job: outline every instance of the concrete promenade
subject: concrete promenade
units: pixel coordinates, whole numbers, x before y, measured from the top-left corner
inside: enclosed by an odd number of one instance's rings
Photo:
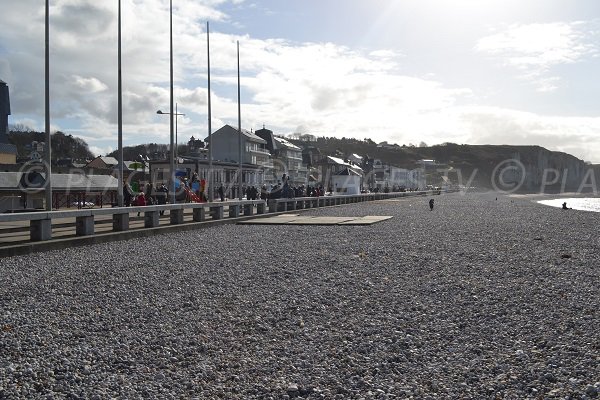
[[[276,199],[266,202],[259,200],[231,200],[222,202],[202,203],[180,203],[172,205],[123,208],[96,208],[56,210],[48,213],[43,211],[11,214],[0,214],[0,257],[24,254],[36,251],[40,251],[84,245],[178,231],[203,228],[209,225],[236,222],[256,215],[260,216],[267,213],[274,215],[280,212],[300,210],[309,208],[330,206],[388,198],[426,195],[427,191],[404,193],[375,194],[348,196],[328,196],[309,198]]]

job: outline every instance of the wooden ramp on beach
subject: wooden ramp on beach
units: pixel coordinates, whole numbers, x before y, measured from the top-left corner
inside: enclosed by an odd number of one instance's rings
[[[309,216],[297,214],[283,214],[266,218],[257,218],[238,222],[238,224],[263,225],[371,225],[392,218],[392,216],[374,216],[352,217],[335,217],[313,216]]]

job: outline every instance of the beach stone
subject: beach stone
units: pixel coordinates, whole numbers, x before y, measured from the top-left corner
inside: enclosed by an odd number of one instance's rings
[[[589,396],[593,398],[598,396],[599,390],[598,392],[598,388],[592,385],[588,385],[585,390],[585,393]]]
[[[600,372],[597,357],[600,295],[595,284],[600,280],[596,238],[600,217],[593,213],[556,213],[523,197],[497,202],[486,193],[442,194],[432,214],[421,197],[306,210],[307,215],[329,217],[389,215],[394,217],[373,226],[304,226],[224,225],[198,230],[1,259],[0,292],[2,319],[0,337],[0,398],[65,398],[72,394],[82,398],[222,398],[240,399],[313,398],[329,399],[388,398],[593,398]],[[569,259],[567,272],[561,254],[582,255]]]

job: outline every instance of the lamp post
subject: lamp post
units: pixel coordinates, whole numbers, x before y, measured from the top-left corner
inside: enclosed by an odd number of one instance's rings
[[[177,110],[177,103],[176,103],[174,116],[176,117],[175,120],[175,147],[174,152],[176,159],[177,157],[177,153],[178,141],[177,137],[178,131],[177,124],[178,116],[184,116],[187,114],[183,113],[178,113]],[[158,109],[157,114],[166,115],[170,115],[170,113],[166,112],[161,112],[163,111],[159,110]]]

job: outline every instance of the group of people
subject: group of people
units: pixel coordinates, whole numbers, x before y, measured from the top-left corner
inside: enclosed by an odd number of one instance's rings
[[[286,187],[278,184],[271,186],[270,190],[267,190],[267,186],[263,185],[261,192],[261,199],[265,200],[270,199],[286,198],[307,197],[317,197],[326,195],[323,186],[316,187],[300,185],[301,186],[290,186]]]
[[[264,200],[284,198],[309,197],[325,196],[325,189],[321,186],[307,186],[303,185],[295,186],[290,185],[288,175],[284,174],[283,173],[282,180],[278,183],[269,187],[264,183],[260,188],[260,190],[254,185],[242,188],[242,195],[246,197],[249,200],[255,200],[259,199]],[[221,184],[218,189],[218,194],[221,201],[224,201],[226,196],[226,188]],[[238,193],[238,187],[233,185],[230,189],[231,198],[236,198]]]
[[[159,205],[167,203],[167,200],[169,191],[164,183],[155,188],[151,182],[141,186],[138,192],[133,190],[130,184],[126,182],[123,187],[123,193],[124,207],[134,206]],[[161,210],[161,214],[165,213]]]
[[[316,187],[303,185],[290,187],[288,182],[289,178],[284,174],[282,180],[283,184],[272,185],[269,192],[266,184],[262,185],[260,192],[255,186],[242,189],[247,199],[252,200],[256,200],[260,197],[261,200],[284,198],[307,197],[317,197],[326,195],[323,186]],[[152,182],[143,185],[138,192],[134,191],[129,183],[125,182],[123,188],[123,193],[124,207],[135,206],[157,205],[166,204],[168,198],[169,190],[164,183],[155,188]],[[200,182],[195,172],[190,181],[186,178],[181,178],[179,186],[183,188],[187,200],[187,195],[193,191],[199,193],[201,200],[206,201],[204,194],[204,180]],[[218,189],[218,194],[221,201],[225,201],[225,189],[222,183]],[[430,199],[428,203],[431,211],[434,207],[434,199]],[[565,201],[562,206],[563,209],[568,209]],[[161,211],[161,216],[165,211]]]

